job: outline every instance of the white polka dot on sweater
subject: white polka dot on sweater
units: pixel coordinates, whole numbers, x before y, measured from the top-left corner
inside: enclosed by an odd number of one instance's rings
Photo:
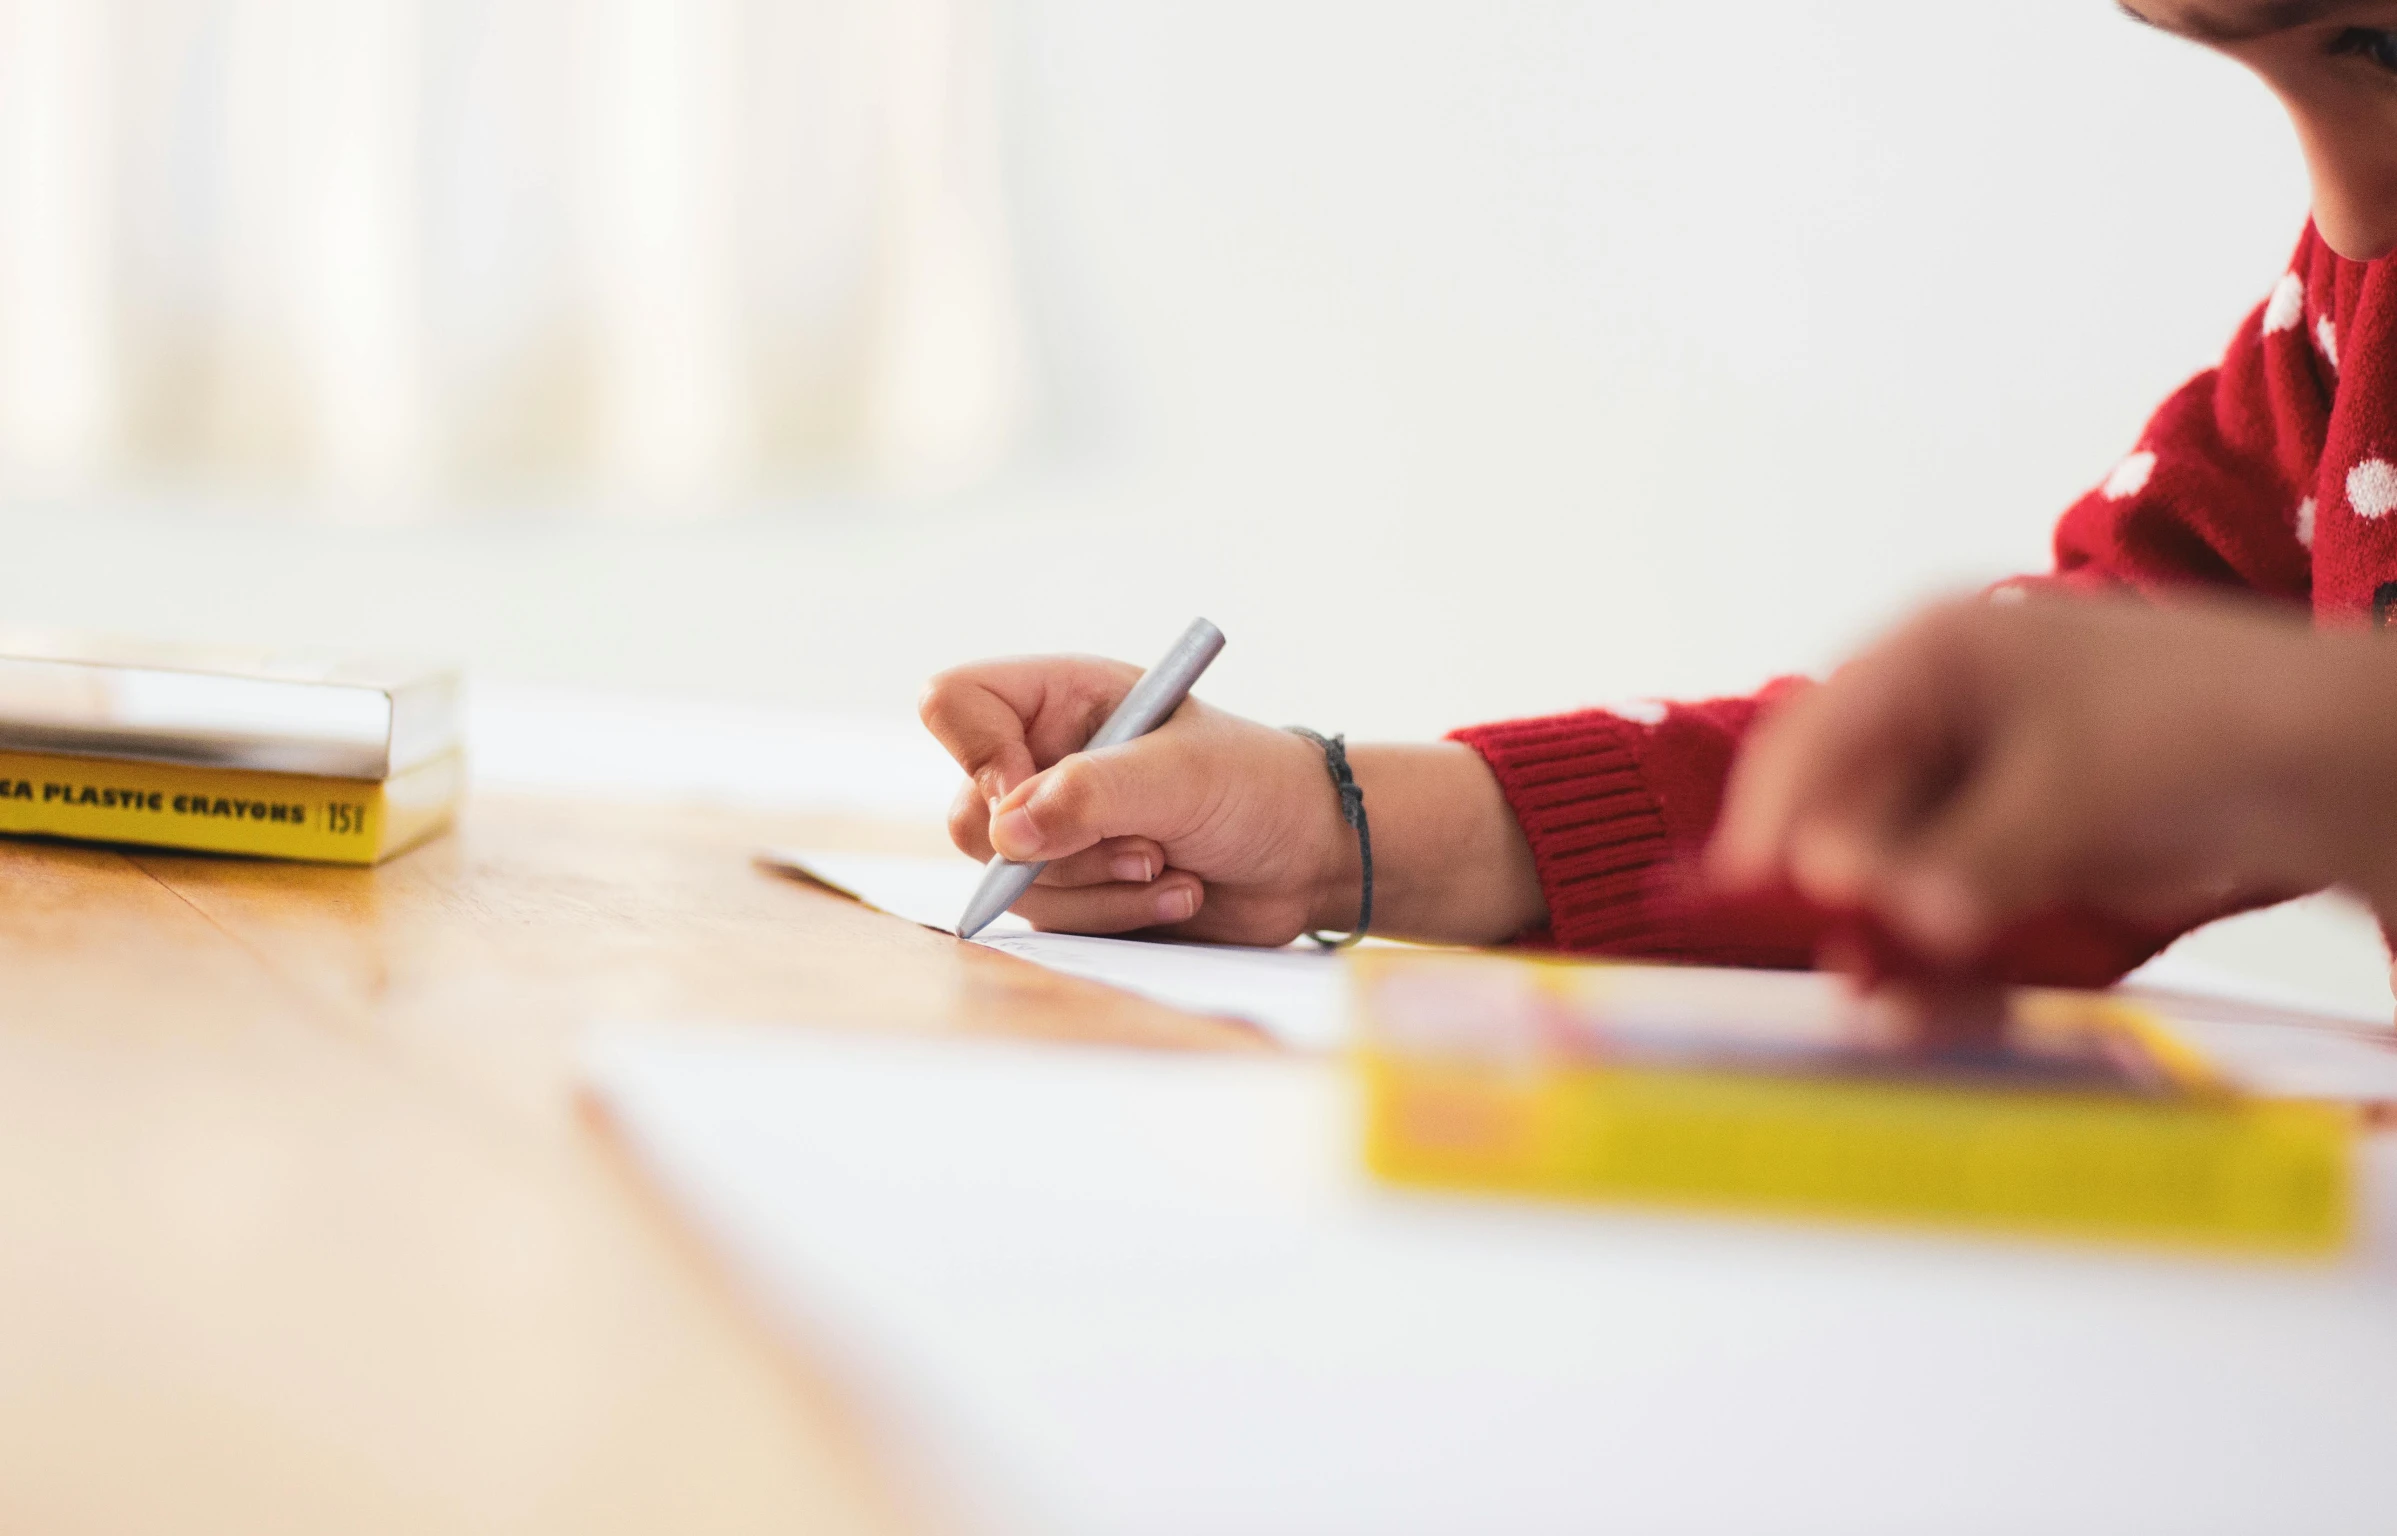
[[[2310,496],[2300,502],[2295,514],[2295,536],[2300,545],[2310,548],[2314,538],[2317,509],[2316,499]]]
[[[2332,319],[2327,315],[2318,320],[2314,335],[2317,344],[2324,357],[2334,369],[2338,366],[2337,336]]]
[[[1653,698],[1623,702],[1607,706],[1608,712],[1636,724],[1652,727],[1662,723],[1667,713],[1666,704]]]
[[[2269,335],[2297,328],[2303,317],[2304,288],[2302,279],[2294,271],[2283,275],[2272,290],[2262,318],[2262,334]]]
[[[2397,466],[2382,458],[2370,458],[2360,462],[2351,469],[2346,480],[2346,492],[2350,504],[2359,516],[2375,520],[2397,508]]]
[[[2156,455],[2149,451],[2140,451],[2125,457],[2108,475],[2101,488],[2107,499],[2120,500],[2135,495],[2146,486],[2156,465]]]

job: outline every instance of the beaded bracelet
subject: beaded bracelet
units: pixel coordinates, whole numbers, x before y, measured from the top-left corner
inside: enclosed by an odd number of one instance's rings
[[[1352,946],[1364,937],[1373,918],[1374,870],[1370,834],[1362,790],[1354,778],[1346,757],[1344,736],[1336,734],[1328,738],[1309,729],[1295,726],[1286,729],[1317,746],[1322,752],[1339,801],[1342,819],[1357,834],[1362,874],[1361,896],[1357,919],[1351,932],[1338,936],[1310,929],[1305,936],[1328,950]]]

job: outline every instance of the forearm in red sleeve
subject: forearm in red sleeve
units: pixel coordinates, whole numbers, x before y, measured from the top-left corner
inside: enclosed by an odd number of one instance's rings
[[[1518,941],[1591,954],[1753,967],[1808,968],[1833,920],[1828,914],[1779,901],[1716,904],[1692,901],[1689,872],[1713,831],[1733,763],[1747,732],[1773,705],[1808,685],[1803,678],[1782,678],[1753,696],[1647,706],[1635,711],[1592,710],[1470,727],[1451,733],[1488,763],[1531,848],[1548,913],[1547,924]],[[2007,935],[1990,959],[1994,980],[2089,987],[2111,982],[2154,955],[2183,930],[2253,902],[2211,904],[2182,923],[2127,923],[2092,914],[2048,913]]]
[[[1814,958],[1803,946],[1690,919],[1676,879],[1710,836],[1740,741],[1761,712],[1805,683],[1795,678],[1779,680],[1756,695],[1615,711],[1597,709],[1469,727],[1451,734],[1487,762],[1531,847],[1549,916],[1545,931],[1525,938],[1573,951],[1742,965],[1804,967]]]

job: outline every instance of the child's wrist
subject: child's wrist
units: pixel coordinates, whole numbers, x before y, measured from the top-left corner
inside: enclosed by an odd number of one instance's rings
[[[1304,737],[1294,735],[1290,738],[1306,757],[1308,781],[1304,802],[1311,807],[1308,824],[1313,831],[1309,841],[1314,851],[1307,865],[1314,872],[1306,900],[1305,932],[1336,933],[1353,932],[1362,906],[1364,876],[1360,838],[1343,814],[1339,791],[1323,748]],[[1350,758],[1351,776],[1356,777],[1354,756]],[[1370,818],[1373,808],[1369,801],[1365,812]]]
[[[2329,823],[2320,829],[2335,880],[2364,896],[2385,915],[2397,913],[2397,658],[2386,639],[2376,638],[2353,654],[2336,687],[2320,691],[2323,728],[2339,740],[2335,780],[2324,798],[2331,809]]]
[[[1347,753],[1372,835],[1374,866],[1373,932],[1391,937],[1450,943],[1492,943],[1508,939],[1544,917],[1544,906],[1527,844],[1488,768],[1470,748],[1453,743],[1352,746]],[[1363,891],[1358,835],[1341,820],[1330,780],[1324,777],[1320,795],[1335,837],[1320,861],[1310,927],[1325,931],[1351,932]]]
[[[2248,655],[2249,667],[2226,681],[2216,731],[2206,746],[2237,790],[2233,846],[2246,879],[2307,890],[2330,884],[2346,886],[2382,907],[2397,896],[2397,651],[2382,637],[2340,632],[2285,635],[2278,647]]]

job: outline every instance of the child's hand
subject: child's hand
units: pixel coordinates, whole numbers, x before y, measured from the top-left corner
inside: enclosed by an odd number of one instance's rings
[[[1939,608],[1910,624],[1763,723],[1738,762],[1708,860],[1713,873],[1735,889],[1785,881],[1826,906],[1865,906],[1934,956],[1968,961],[2009,921],[2067,902],[2137,920],[2216,911],[2232,893],[2296,892],[2344,880],[2388,907],[2397,879],[2397,667],[2381,637],[2313,632],[2291,617],[2229,606],[2157,608],[2051,599],[2003,609],[1976,602]]]
[[[1197,938],[1278,946],[1311,927],[1339,928],[1355,917],[1361,878],[1354,833],[1343,823],[1321,751],[1305,739],[1188,701],[1158,730],[1124,745],[1085,754],[1079,751],[1141,674],[1135,666],[1095,658],[1053,657],[983,662],[944,673],[930,683],[920,701],[921,719],[970,776],[950,812],[951,838],[969,856],[1051,861],[1015,910],[1039,927],[1097,933],[1163,928]]]
[[[1188,700],[1160,729],[1117,748],[1079,752],[1139,676],[1137,667],[1090,657],[1045,657],[976,663],[935,677],[919,701],[922,720],[970,776],[949,817],[952,840],[972,857],[1050,861],[1015,910],[1041,928],[1097,933],[1163,928],[1181,937],[1280,946],[1309,929],[1347,931],[1358,915],[1363,882],[1357,835],[1345,822],[1320,748],[1305,739]],[[1349,765],[1364,793],[1375,846],[1375,932],[1445,942],[1492,942],[1514,936],[1546,915],[1530,851],[1489,770],[1469,747],[1444,744],[1351,747]]]

